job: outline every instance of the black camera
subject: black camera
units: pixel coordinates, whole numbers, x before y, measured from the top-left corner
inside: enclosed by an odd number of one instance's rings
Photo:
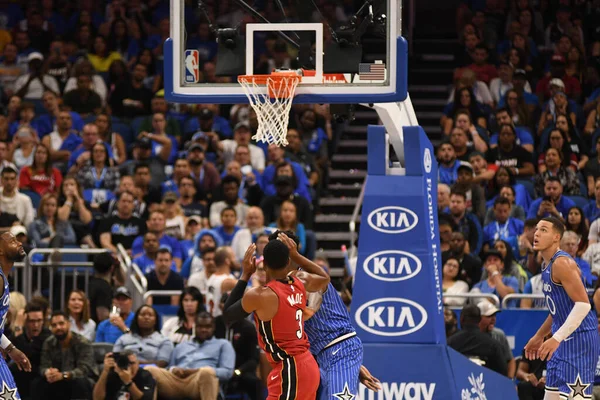
[[[114,359],[116,364],[119,368],[123,370],[128,368],[130,364],[130,362],[128,354],[122,354],[118,352],[116,352],[112,354],[113,359]]]

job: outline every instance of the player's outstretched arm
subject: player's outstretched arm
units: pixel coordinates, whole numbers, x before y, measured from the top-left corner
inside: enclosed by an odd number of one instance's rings
[[[572,259],[565,257],[560,257],[554,262],[552,270],[552,279],[557,283],[561,284],[570,298],[574,303],[573,307],[562,326],[554,333],[554,335],[543,344],[538,351],[538,356],[541,360],[550,359],[562,341],[568,338],[580,325],[591,309],[591,305],[588,299],[587,293],[581,279],[579,269],[577,265]]]

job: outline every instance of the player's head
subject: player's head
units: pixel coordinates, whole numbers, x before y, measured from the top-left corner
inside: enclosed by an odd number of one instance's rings
[[[565,231],[565,226],[558,218],[551,216],[542,218],[537,224],[534,236],[533,245],[533,249],[537,251],[543,251],[554,245],[558,246]]]
[[[281,271],[285,271],[290,262],[289,251],[288,247],[282,242],[278,240],[271,240],[265,247],[263,252],[265,269],[268,277],[272,279],[272,274],[281,275]]]
[[[13,234],[9,232],[4,232],[0,237],[0,258],[4,257],[7,261],[11,262],[15,262],[20,261],[27,255],[21,243],[16,238]]]

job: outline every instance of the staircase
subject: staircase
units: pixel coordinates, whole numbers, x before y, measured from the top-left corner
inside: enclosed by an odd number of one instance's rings
[[[362,185],[366,176],[367,164],[367,125],[380,123],[376,112],[368,108],[358,107],[355,115],[355,119],[344,129],[337,152],[331,160],[330,181],[328,187],[329,197],[320,198],[320,214],[316,216],[314,229],[317,235],[318,247],[330,262],[332,276],[343,276],[344,258],[341,245],[351,246],[351,237],[349,226],[354,208],[358,201]],[[452,35],[440,33],[417,35],[414,44],[414,55],[409,61],[409,92],[419,122],[435,145],[439,144],[442,134],[439,121],[448,97],[448,92],[452,82],[455,40],[444,38]],[[356,226],[356,232],[359,233],[360,213]]]

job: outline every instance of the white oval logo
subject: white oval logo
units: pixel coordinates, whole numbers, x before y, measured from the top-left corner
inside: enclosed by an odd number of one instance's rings
[[[407,232],[413,229],[418,224],[418,217],[416,213],[404,207],[392,206],[387,206],[376,209],[369,214],[367,219],[369,226],[375,230],[384,233],[391,233],[393,234]]]
[[[431,153],[429,148],[426,148],[424,151],[423,161],[424,167],[426,173],[430,173],[432,168],[432,160]]]
[[[355,319],[358,325],[364,330],[375,335],[390,337],[402,336],[414,333],[422,328],[426,323],[428,318],[426,310],[419,304],[410,300],[399,298],[382,298],[372,300],[364,304],[357,309],[355,315]]]
[[[393,250],[376,252],[364,260],[363,267],[364,271],[370,276],[378,280],[392,282],[407,280],[417,275],[420,271],[422,267],[421,261],[414,255],[408,252]]]

